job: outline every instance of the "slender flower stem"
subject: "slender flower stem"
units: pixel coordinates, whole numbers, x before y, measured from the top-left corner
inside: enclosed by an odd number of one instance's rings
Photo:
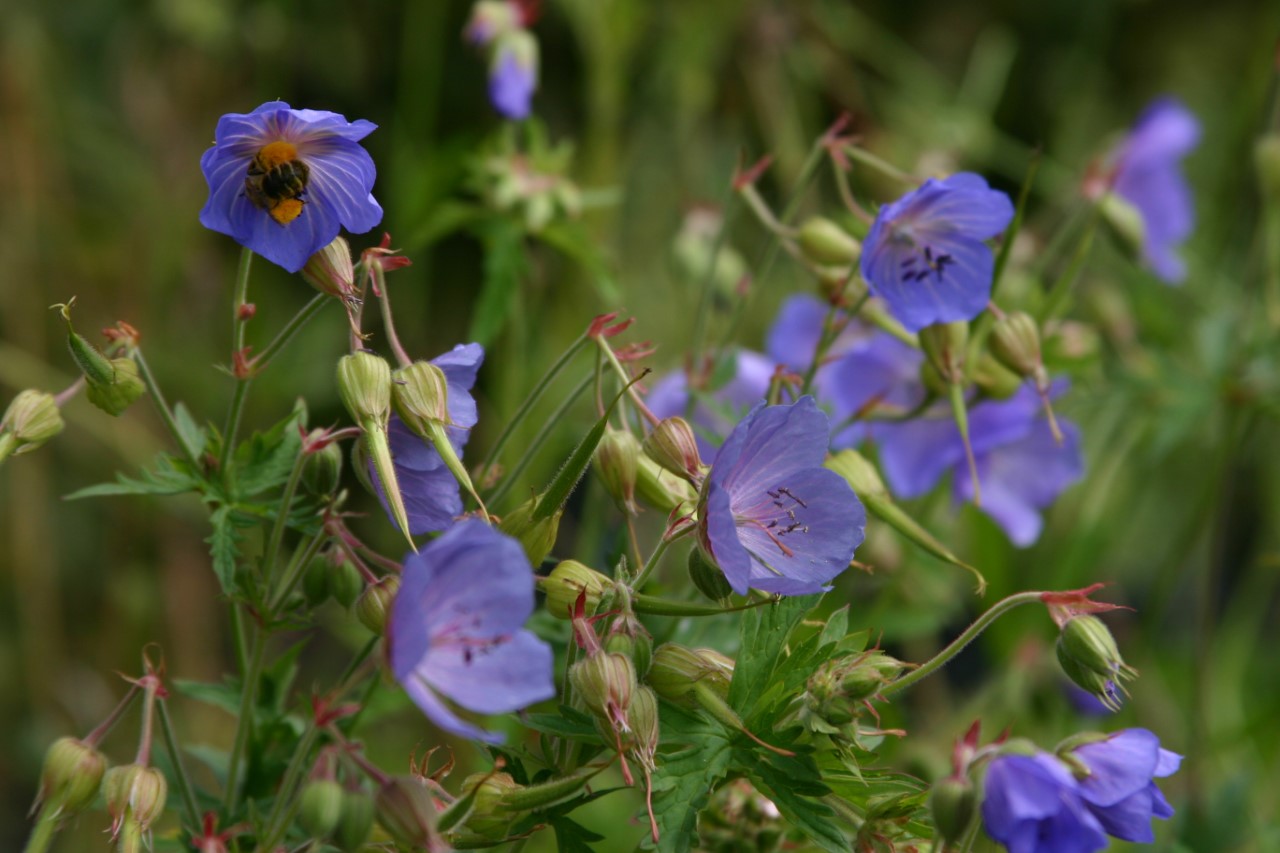
[[[985,612],[957,638],[931,659],[882,688],[879,695],[886,697],[907,688],[934,673],[953,658],[1001,616],[1021,605],[1040,602],[1045,591],[1029,591],[1015,594],[999,601]]]
[[[140,733],[138,750],[135,759],[136,764],[146,766],[151,765],[151,750],[153,739],[155,708],[157,696],[158,684],[149,678],[145,691],[144,704],[142,716],[142,729]]]
[[[275,565],[278,558],[292,503],[309,455],[300,451],[295,460],[282,496],[279,510],[269,536],[262,560],[262,575],[265,589],[270,597]]]
[[[534,387],[508,422],[485,458],[481,466],[479,479],[483,483],[487,478],[490,470],[496,461],[501,451],[514,432],[549,386],[588,340],[585,333],[577,338],[558,358]]]
[[[636,378],[631,376],[604,339],[600,338],[598,342],[600,349],[624,386],[629,397],[639,413],[652,425],[656,425],[660,421],[647,406],[635,388]]]
[[[308,728],[296,747],[283,777],[265,825],[269,828],[259,846],[262,850],[273,851],[281,835],[288,829],[287,814],[282,814],[286,805],[294,801],[294,790],[298,783],[306,761],[320,733],[313,723]]]
[[[526,448],[525,453],[488,498],[489,505],[496,504],[519,478],[554,428],[560,425],[568,411],[579,396],[587,390],[594,378],[594,373],[584,378],[566,397],[559,407],[552,413],[534,438]]]
[[[163,701],[157,704],[161,731],[170,760],[176,775],[177,785],[183,801],[188,823],[193,827],[200,826],[200,813],[194,795],[194,791],[186,771],[173,731],[171,720],[167,710],[167,704]]]
[[[49,846],[57,830],[59,823],[59,816],[57,808],[49,808],[47,803],[41,810],[23,853],[45,853]]]
[[[406,367],[413,363],[400,341],[396,329],[385,278],[385,272],[380,263],[372,263],[371,268],[374,280],[374,288],[379,299],[384,328],[389,344],[401,367]]]
[[[1086,225],[1083,234],[1067,267],[1050,288],[1037,319],[1042,325],[1055,317],[1063,308],[1077,279],[1088,257],[1101,215],[1101,205],[1097,204],[1094,208]]]
[[[85,744],[96,747],[99,742],[106,736],[131,704],[139,689],[138,684],[131,684],[130,688],[127,693],[107,717],[87,735],[82,739]]]
[[[55,404],[60,408],[81,391],[87,383],[86,377],[81,375],[66,388],[55,396]]]
[[[634,580],[630,585],[632,590],[637,592],[641,590],[650,575],[673,540],[663,537],[659,542]]]
[[[253,639],[248,668],[244,675],[241,687],[242,695],[235,740],[229,759],[223,803],[223,812],[230,814],[238,796],[240,768],[252,732],[254,711],[256,707],[257,691],[265,656],[265,638],[263,629],[255,625],[253,629]]]
[[[973,501],[975,506],[981,508],[982,504],[979,475],[971,443],[966,405],[963,394],[963,386],[958,382],[952,382],[949,386],[949,395],[954,419],[964,447],[973,490]]]
[[[324,294],[317,294],[301,309],[297,312],[272,340],[252,361],[252,366],[255,374],[260,373],[270,362],[289,342],[296,333],[303,327],[322,309],[331,302],[332,298]]]
[[[156,409],[170,434],[173,438],[189,463],[199,470],[200,462],[198,449],[191,447],[178,426],[175,418],[151,369],[140,348],[133,348],[132,356],[139,369],[140,376]]]
[[[330,534],[323,530],[317,534],[304,546],[297,549],[287,565],[280,584],[274,596],[270,599],[268,611],[273,617],[291,593],[313,558],[320,548],[328,539]]]
[[[242,315],[242,309],[247,303],[249,277],[253,255],[251,250],[245,247],[242,251],[237,271],[232,308],[232,363],[244,351],[247,321]],[[221,471],[227,472],[234,447],[250,377],[236,377],[237,384],[228,413],[223,433],[223,445],[219,460]]]
[[[896,180],[915,186],[921,183],[920,179],[898,168],[892,164],[856,145],[848,144],[843,147],[843,152],[852,159],[881,173]]]
[[[804,375],[800,395],[808,394],[814,380],[827,351],[838,336],[843,324],[837,324],[839,306],[832,302],[824,319],[819,341],[816,346],[811,362]]]

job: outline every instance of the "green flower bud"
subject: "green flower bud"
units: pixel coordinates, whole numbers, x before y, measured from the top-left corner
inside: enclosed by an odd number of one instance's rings
[[[71,328],[68,310],[69,305],[64,308],[63,315],[68,325],[68,346],[73,359],[90,386],[106,386],[112,384],[116,377],[116,367],[112,361],[83,337]]]
[[[330,779],[318,779],[307,783],[302,793],[298,819],[303,829],[311,838],[319,840],[327,839],[337,827],[340,819],[345,795],[342,787],[337,781]]]
[[[435,838],[436,810],[429,790],[421,780],[412,777],[398,776],[389,779],[381,786],[376,796],[377,823],[396,841],[409,847],[429,849]]]
[[[329,590],[337,602],[344,608],[350,608],[360,595],[364,588],[364,580],[359,570],[351,561],[343,559],[337,565],[329,576]]]
[[[329,598],[330,592],[330,575],[334,568],[327,557],[321,554],[312,558],[304,572],[302,579],[302,588],[305,599],[312,608],[317,607]]]
[[[336,442],[326,445],[322,448],[309,454],[304,464],[302,475],[303,486],[312,496],[323,497],[333,494],[337,489],[341,480],[343,457],[341,449]]]
[[[392,379],[390,367],[382,357],[368,352],[359,351],[342,357],[338,362],[337,377],[340,396],[351,417],[365,429],[369,429],[368,423],[385,427],[390,415],[392,392]]]
[[[355,609],[358,620],[375,634],[381,635],[385,632],[386,622],[396,595],[400,587],[400,578],[394,575],[388,575],[375,583],[367,585],[356,601]]]
[[[518,506],[504,517],[499,525],[500,530],[519,541],[533,566],[538,567],[554,546],[558,533],[559,524],[564,508],[558,509],[551,517],[535,521],[532,517],[538,503],[538,498],[534,497]]]
[[[633,663],[638,677],[643,677],[651,665],[653,644],[651,635],[634,615],[624,614],[614,619],[605,636],[603,645],[606,651],[622,654],[630,658]]]
[[[480,837],[495,842],[501,841],[507,837],[509,828],[520,812],[504,806],[504,798],[522,787],[506,772],[472,774],[462,782],[462,791],[468,793],[474,791],[474,798],[465,825],[466,829]]]
[[[332,843],[345,853],[355,853],[369,837],[373,826],[375,814],[375,805],[373,799],[364,791],[344,791],[339,818],[333,833]]]
[[[432,433],[431,424],[450,425],[447,406],[447,381],[442,369],[429,362],[419,361],[395,371],[393,375],[393,400],[396,411],[407,426],[416,434],[429,439]]]
[[[132,358],[120,357],[109,360],[113,371],[111,382],[100,383],[87,378],[86,397],[92,405],[113,416],[118,416],[147,390],[139,374],[138,366]]]
[[[693,695],[698,684],[705,684],[722,697],[727,697],[733,670],[733,661],[713,650],[707,649],[693,649],[673,643],[665,643],[654,651],[652,664],[646,678],[647,682],[660,697],[679,705],[694,707],[697,703]]]
[[[1006,399],[1014,395],[1023,386],[1024,378],[1008,369],[989,353],[984,352],[972,374],[973,382],[989,396],[999,399]],[[1047,383],[1047,373],[1045,377]]]
[[[574,664],[569,671],[569,680],[576,693],[581,696],[590,711],[606,722],[611,722],[624,718],[637,685],[637,680],[634,666],[630,658],[622,654],[603,652],[586,657]]]
[[[883,686],[895,680],[905,667],[902,662],[879,651],[874,651],[860,656],[839,671],[839,688],[842,695],[847,699],[855,701],[875,696]]]
[[[116,824],[133,824],[144,833],[163,812],[167,795],[167,783],[163,774],[157,769],[137,764],[111,767],[103,777],[102,788],[108,811]]]
[[[623,430],[610,430],[602,437],[593,460],[597,471],[606,489],[624,512],[632,513],[636,512],[635,497],[640,457],[643,452],[639,442],[630,432]]]
[[[29,389],[21,392],[13,399],[0,420],[0,461],[10,455],[16,455],[34,450],[62,431],[64,424],[55,396],[44,392]]]
[[[311,256],[301,271],[302,278],[318,291],[334,297],[342,299],[354,295],[356,290],[353,260],[348,243],[343,237],[338,236],[328,245]]]
[[[663,513],[669,513],[682,503],[691,504],[697,500],[697,494],[687,481],[666,471],[646,455],[641,455],[638,460],[636,488],[636,495],[643,503]]]
[[[678,417],[670,417],[659,422],[644,439],[643,447],[644,453],[664,469],[679,476],[692,479],[700,475],[702,464],[693,430],[685,419]]]
[[[887,488],[874,465],[856,450],[849,449],[840,451],[829,458],[824,466],[843,477],[857,495],[865,501],[868,496],[887,496]]]
[[[1110,228],[1120,242],[1125,253],[1133,257],[1140,256],[1145,239],[1145,224],[1141,213],[1131,204],[1114,193],[1108,193],[1099,200],[1099,208],[1104,221]]]
[[[921,347],[931,364],[943,380],[950,384],[957,384],[962,382],[964,378],[965,353],[968,342],[968,323],[963,321],[948,323],[938,323],[920,330],[919,337]]]
[[[46,803],[60,816],[72,816],[93,803],[103,778],[106,767],[106,758],[93,747],[74,737],[62,737],[55,741],[46,752],[43,765],[39,800]]]
[[[700,547],[695,547],[690,550],[687,560],[687,569],[693,585],[707,598],[716,602],[722,602],[732,594],[732,588],[722,570],[710,560]]]
[[[942,779],[934,785],[930,794],[930,808],[936,830],[943,841],[947,843],[956,843],[968,832],[977,812],[977,797],[975,787],[967,777],[957,777],[953,776]]]
[[[810,217],[801,227],[797,236],[801,251],[812,263],[823,266],[850,267],[859,260],[861,253],[861,245],[855,238],[833,221],[824,217]]]
[[[611,598],[614,586],[611,579],[577,561],[567,560],[556,565],[542,586],[546,596],[545,604],[549,613],[556,618],[567,620],[572,618],[578,598],[585,592],[584,611],[586,616],[594,615],[600,608],[603,599]]]
[[[627,713],[631,729],[631,750],[652,770],[653,764],[660,737],[659,728],[659,709],[657,695],[649,686],[640,685],[633,695],[631,705]]]
[[[1048,388],[1048,376],[1043,366],[1039,329],[1034,319],[1027,313],[1019,311],[1009,313],[996,320],[992,328],[990,340],[990,351],[999,362],[1021,377],[1034,379],[1040,389]]]
[[[1136,677],[1138,672],[1124,662],[1109,630],[1098,617],[1083,613],[1068,619],[1062,628],[1056,647],[1057,655],[1064,671],[1076,684],[1094,695],[1109,708],[1118,708],[1117,689],[1123,689],[1123,683]]]

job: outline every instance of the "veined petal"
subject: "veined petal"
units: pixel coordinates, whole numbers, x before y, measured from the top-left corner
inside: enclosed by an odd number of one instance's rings
[[[432,690],[424,680],[412,673],[406,678],[402,678],[401,683],[409,696],[435,725],[444,730],[458,736],[493,744],[502,744],[506,738],[500,733],[484,730],[458,717]]]
[[[476,343],[457,344],[453,349],[431,360],[445,375],[448,387],[448,411],[450,419],[457,426],[465,429],[474,426],[478,420],[477,407],[474,399],[469,392],[474,385],[485,354],[482,346]]]
[[[732,589],[739,595],[745,595],[749,589],[752,570],[752,558],[740,540],[737,527],[730,504],[730,494],[716,482],[707,482],[707,498],[703,511],[706,529],[703,539],[714,561],[725,575]]]
[[[479,713],[489,714],[510,712],[552,697],[556,693],[553,677],[553,654],[550,646],[528,631],[521,630],[490,645],[470,646],[461,642],[435,646],[429,651],[420,668],[422,678],[461,707]]]
[[[994,264],[991,250],[980,241],[959,235],[942,235],[930,245],[934,257],[944,255],[949,259],[941,270],[931,270],[922,265],[920,252],[910,243],[895,241],[872,253],[864,253],[864,276],[878,295],[885,299],[895,317],[910,331],[917,331],[929,325],[971,319],[983,311],[989,302]]]
[[[1090,803],[1101,806],[1111,806],[1146,788],[1151,780],[1159,759],[1159,738],[1147,729],[1134,728],[1124,730],[1105,740],[1083,745],[1074,750],[1074,754],[1089,768],[1090,773],[1080,784],[1082,796]]]
[[[972,173],[957,173],[940,182],[940,186],[949,191],[932,196],[926,208],[917,213],[921,220],[920,227],[922,232],[935,231],[940,233],[953,232],[975,240],[985,240],[997,236],[1007,228],[1014,214],[1014,204],[1004,192],[992,190],[982,176]]]
[[[810,395],[789,406],[758,406],[734,429],[719,454],[710,476],[719,480],[732,496],[735,510],[741,512],[741,502],[764,499],[766,491],[786,484],[788,476],[803,469],[821,467],[829,442],[828,419]]]
[[[353,233],[364,233],[378,224],[382,218],[382,210],[370,193],[375,177],[375,169],[372,159],[364,148],[355,143],[332,136],[300,146],[299,155],[310,167],[310,176],[306,197],[310,204],[322,205],[331,210],[344,227]]]

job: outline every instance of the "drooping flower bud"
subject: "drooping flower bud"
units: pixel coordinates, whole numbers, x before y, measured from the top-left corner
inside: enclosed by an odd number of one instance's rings
[[[45,392],[29,389],[21,392],[12,400],[0,421],[0,461],[11,455],[16,455],[34,450],[63,430],[64,424],[55,397]]]
[[[43,765],[40,790],[38,800],[60,817],[70,817],[93,803],[106,770],[106,759],[98,750],[77,738],[63,737],[55,741],[46,752]]]
[[[685,480],[668,472],[646,455],[641,455],[638,460],[636,488],[636,494],[641,502],[663,513],[669,513],[682,503],[691,505],[697,500],[697,494],[691,485]]]
[[[686,707],[694,707],[697,703],[693,696],[695,688],[699,683],[708,685],[716,693],[727,697],[733,670],[733,661],[710,649],[693,649],[674,643],[666,643],[656,649],[646,680],[658,695],[667,700]]]
[[[158,769],[138,764],[111,767],[103,776],[102,789],[108,812],[112,818],[113,832],[118,833],[123,829],[145,836],[153,822],[163,813],[167,795],[167,782],[164,776]]]
[[[652,429],[643,442],[644,453],[665,470],[691,480],[699,479],[702,465],[693,429],[685,419],[678,417],[670,417],[662,420]]]
[[[1137,671],[1123,662],[1114,639],[1106,625],[1097,617],[1086,613],[1072,617],[1063,624],[1056,647],[1057,655],[1065,673],[1079,686],[1092,694],[1111,710],[1120,708],[1116,689],[1124,690],[1123,683],[1136,677]]]
[[[436,837],[435,825],[437,813],[429,790],[419,778],[397,776],[390,778],[382,784],[376,796],[376,812],[378,824],[398,843],[417,849],[431,849]]]
[[[538,567],[554,546],[558,534],[559,524],[563,511],[563,507],[547,518],[534,520],[533,514],[540,500],[535,496],[520,505],[503,517],[498,529],[520,542],[532,566]]]
[[[651,635],[634,615],[628,613],[619,616],[613,620],[605,636],[603,646],[606,651],[622,654],[630,658],[633,663],[638,677],[643,677],[651,666],[653,645]]]
[[[375,814],[375,802],[366,792],[359,790],[349,790],[344,792],[339,818],[333,833],[332,843],[345,853],[354,853],[362,847],[369,836],[373,826]]]
[[[510,774],[499,772],[473,774],[464,780],[461,787],[464,794],[474,792],[474,797],[465,824],[467,830],[484,839],[497,842],[506,838],[509,828],[520,812],[506,806],[503,801],[509,794],[523,787],[516,782]]]
[[[304,572],[302,580],[302,588],[305,600],[313,608],[318,606],[328,599],[330,593],[329,578],[333,568],[326,556],[318,555],[312,558]]]
[[[632,514],[636,512],[635,500],[637,481],[639,474],[639,461],[642,451],[639,441],[627,430],[609,430],[603,437],[597,447],[594,459],[595,466],[606,489],[622,511]]]
[[[569,671],[569,679],[576,693],[580,695],[590,711],[607,724],[614,725],[624,720],[637,684],[637,680],[634,666],[630,658],[622,654],[603,652],[586,657],[574,664]]]
[[[659,709],[657,695],[648,685],[639,685],[633,696],[628,715],[631,726],[632,743],[631,750],[643,764],[652,769],[659,741]]]
[[[343,455],[340,447],[334,442],[308,454],[302,473],[302,484],[312,496],[323,497],[333,494],[340,485],[343,461]]]
[[[397,525],[411,547],[416,549],[409,531],[409,525],[390,450],[388,428],[391,408],[392,384],[390,367],[384,359],[372,353],[359,351],[340,358],[338,365],[337,376],[340,395],[353,420],[361,427],[365,444]]]
[[[364,582],[359,570],[350,560],[340,559],[329,576],[328,584],[330,592],[338,603],[345,608],[351,607],[361,593],[364,587]]]
[[[695,547],[690,550],[687,560],[687,569],[693,585],[705,596],[712,601],[721,602],[728,598],[733,591],[723,571],[709,559],[701,547]]]
[[[319,292],[344,300],[356,293],[354,266],[350,248],[345,238],[338,236],[331,243],[311,256],[301,271],[302,278]]]
[[[861,243],[836,223],[824,217],[811,217],[803,223],[797,235],[800,248],[805,257],[820,266],[850,267],[858,261],[861,255]]]
[[[425,438],[431,439],[431,425],[450,425],[447,404],[447,381],[442,369],[436,365],[426,361],[418,361],[398,369],[393,374],[393,402],[397,412],[408,427],[416,434]]]
[[[965,776],[949,776],[935,783],[931,791],[929,802],[935,828],[943,841],[950,844],[958,842],[968,831],[977,813],[977,797],[976,790],[971,780]]]
[[[590,617],[598,611],[603,600],[612,593],[613,583],[610,578],[576,561],[566,560],[557,564],[541,587],[546,595],[546,606],[549,613],[556,618],[566,620],[572,619],[578,599],[584,595],[584,615]]]
[[[384,633],[389,612],[400,586],[400,578],[395,575],[387,575],[375,583],[367,585],[356,602],[355,609],[358,619],[375,634],[380,635]]]
[[[304,830],[311,838],[319,840],[327,839],[337,828],[341,815],[344,798],[344,791],[340,783],[332,779],[316,779],[307,783],[301,794],[298,820]]]
[[[1119,241],[1124,252],[1131,257],[1137,258],[1141,256],[1146,238],[1146,226],[1141,213],[1136,207],[1113,192],[1103,196],[1099,201],[1099,209],[1105,222]]]
[[[921,347],[931,364],[945,382],[955,385],[964,381],[965,352],[968,342],[968,323],[963,321],[933,324],[920,330],[919,337]]]
[[[1023,377],[1007,368],[988,352],[984,352],[972,372],[971,379],[987,396],[997,399],[1009,399],[1024,385]]]
[[[106,383],[98,383],[88,379],[86,389],[86,399],[97,408],[113,416],[118,416],[146,391],[145,385],[140,377],[138,365],[131,357],[117,357],[109,361],[113,371],[112,380]]]
[[[1025,312],[1015,311],[998,318],[992,326],[990,341],[990,351],[999,362],[1022,377],[1034,379],[1038,388],[1046,389],[1049,383],[1048,376],[1043,365],[1039,330],[1035,320]]]

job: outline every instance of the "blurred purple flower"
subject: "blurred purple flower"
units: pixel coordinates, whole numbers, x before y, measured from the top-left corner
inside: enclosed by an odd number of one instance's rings
[[[1112,187],[1115,193],[1137,209],[1143,220],[1143,260],[1165,282],[1176,283],[1185,279],[1185,265],[1177,254],[1177,248],[1191,234],[1194,224],[1194,207],[1191,192],[1181,171],[1180,161],[1198,145],[1201,129],[1198,120],[1180,101],[1170,96],[1153,101],[1142,113],[1128,136],[1117,149]]]
[[[331,243],[343,227],[354,233],[367,232],[382,220],[382,210],[371,194],[376,172],[372,158],[358,142],[377,127],[364,119],[352,123],[334,112],[291,109],[287,103],[275,101],[263,104],[249,114],[226,114],[219,119],[215,132],[215,144],[201,157],[201,167],[211,192],[199,220],[207,228],[228,235],[242,245],[291,272],[298,272],[312,255]]]
[[[989,301],[994,263],[991,249],[983,242],[1002,233],[1013,217],[1013,205],[1005,193],[990,189],[984,178],[972,173],[959,173],[940,181],[932,179],[881,209],[863,244],[861,272],[875,294],[885,300],[894,316],[911,332],[933,324],[972,319],[980,313]]]
[[[1058,445],[1042,412],[1040,399],[1034,388],[1026,384],[1011,398],[1004,401],[985,401],[969,411],[970,440],[977,465],[982,494],[982,510],[1004,530],[1014,544],[1023,548],[1035,542],[1044,526],[1041,514],[1066,488],[1084,476],[1079,431],[1071,422],[1058,419],[1064,442]],[[884,473],[893,492],[903,498],[917,497],[931,490],[945,473],[951,470],[953,493],[957,501],[973,499],[973,483],[967,471],[964,445],[950,414],[937,414],[898,424],[881,436],[880,451]]]
[[[1145,729],[1135,728],[1120,731],[1103,740],[1085,744],[1075,749],[1072,754],[1091,772],[1079,782],[1080,797],[1109,835],[1128,841],[1151,843],[1155,838],[1150,824],[1153,818],[1168,819],[1174,812],[1152,779],[1171,775],[1179,768],[1181,756],[1161,747],[1158,736]]]
[[[1084,804],[1075,778],[1061,761],[1049,754],[1041,752],[1033,756],[1005,755],[995,758],[987,768],[984,784],[984,796],[981,810],[984,827],[989,835],[1013,853],[1087,853],[1105,848],[1108,843],[1103,827]]]
[[[802,595],[823,591],[829,581],[848,567],[857,546],[864,540],[865,509],[842,477],[822,466],[829,442],[827,419],[810,395],[789,406],[758,406],[729,434],[703,485],[698,508],[700,546],[720,568],[736,593],[745,594],[749,588],[787,595]]]
[[[436,725],[456,735],[500,744],[502,734],[486,731],[457,717],[443,699],[476,713],[493,714],[513,711],[555,695],[551,647],[522,627],[534,608],[534,582],[532,570],[519,542],[474,519],[459,522],[419,552],[406,557],[400,590],[393,604],[387,637],[391,670],[413,700]]]
[[[390,419],[389,440],[397,480],[405,507],[411,534],[416,535],[443,530],[449,527],[463,511],[459,485],[434,447],[409,429],[396,414]],[[447,384],[449,418],[454,424],[445,429],[460,459],[471,429],[478,420],[476,404],[470,393],[484,357],[483,347],[475,343],[456,345],[451,351],[431,360],[444,372]],[[394,523],[383,489],[370,461],[368,465],[369,475],[382,506]]]
[[[1115,712],[1105,704],[1098,697],[1070,681],[1064,680],[1061,685],[1071,706],[1081,715],[1093,717],[1109,716]],[[1123,696],[1112,681],[1107,681],[1106,686],[1107,698],[1118,707],[1123,703]]]
[[[491,103],[500,114],[508,119],[517,120],[528,118],[532,110],[532,98],[537,86],[538,66],[538,54],[537,43],[531,34],[519,28],[501,36],[496,43],[490,68],[489,85],[489,95]]]
[[[765,398],[775,369],[774,361],[758,353],[740,349],[734,355],[734,373],[728,382],[708,393],[697,395],[689,419],[695,430],[700,455],[705,460],[714,460],[720,440],[730,432],[746,412]],[[685,416],[690,400],[687,376],[682,370],[666,375],[656,382],[646,398],[646,404],[658,418]]]

